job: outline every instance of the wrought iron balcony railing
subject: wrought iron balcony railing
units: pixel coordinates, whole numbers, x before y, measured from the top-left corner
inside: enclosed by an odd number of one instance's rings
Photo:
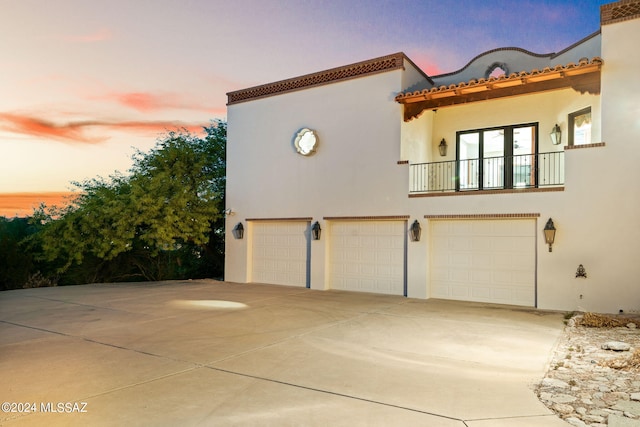
[[[441,162],[410,164],[410,193],[470,191],[523,188],[535,188],[547,186],[559,186],[564,185],[564,151],[533,154],[459,160]]]

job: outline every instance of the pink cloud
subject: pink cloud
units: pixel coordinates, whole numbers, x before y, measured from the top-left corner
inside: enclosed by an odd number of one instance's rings
[[[91,43],[103,41],[108,40],[113,38],[113,33],[108,29],[101,29],[91,33],[82,35],[70,36],[62,36],[63,40],[70,42],[81,43]]]
[[[176,96],[171,94],[159,95],[141,92],[128,92],[126,93],[115,93],[107,95],[106,98],[114,100],[122,105],[139,111],[146,112],[159,110],[169,108],[182,108]]]
[[[22,114],[0,113],[0,130],[33,137],[48,138],[65,142],[92,144],[106,141],[110,138],[106,136],[90,136],[86,133],[95,129],[111,131],[119,130],[160,134],[167,131],[184,129],[192,133],[198,133],[209,123],[184,123],[177,121],[111,121],[91,120],[60,123],[55,123],[49,120]]]
[[[94,125],[94,122],[73,122],[61,124],[57,124],[45,119],[20,114],[0,113],[0,130],[8,131],[12,133],[49,138],[60,140],[87,143],[92,143],[103,142],[107,138],[97,138],[84,135],[83,131],[86,126]]]
[[[126,107],[142,112],[148,112],[169,109],[175,109],[201,111],[214,114],[217,116],[222,116],[226,115],[226,109],[219,107],[213,107],[190,102],[179,95],[174,93],[162,93],[136,92],[113,92],[98,98],[114,101]]]

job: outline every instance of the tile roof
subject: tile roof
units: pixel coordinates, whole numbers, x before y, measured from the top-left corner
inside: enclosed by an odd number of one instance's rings
[[[497,77],[474,79],[456,84],[445,85],[419,91],[409,91],[400,93],[395,97],[396,101],[407,106],[407,104],[423,103],[425,108],[413,108],[409,114],[405,111],[405,121],[417,117],[424,109],[501,97],[572,86],[573,78],[587,74],[599,72],[603,63],[602,58],[595,57],[590,60],[586,59],[581,60],[578,64],[572,63],[528,71],[523,71]],[[559,79],[567,79],[566,85]],[[541,83],[550,83],[545,85]]]
[[[579,62],[579,64],[571,63],[564,65],[558,65],[552,68],[548,66],[541,70],[535,69],[529,72],[523,71],[516,73],[512,73],[508,76],[504,75],[497,77],[482,78],[445,86],[434,87],[430,89],[425,89],[421,91],[400,93],[394,98],[401,103],[407,103],[416,102],[432,98],[438,98],[488,90],[515,86],[533,82],[536,82],[560,78],[567,76],[577,75],[595,71],[595,68],[599,69],[603,62],[601,58],[595,57],[591,60],[585,59]]]

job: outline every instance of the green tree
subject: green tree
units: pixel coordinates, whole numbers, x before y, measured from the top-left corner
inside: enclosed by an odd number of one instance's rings
[[[133,156],[134,163],[127,175],[115,174],[106,179],[98,178],[74,184],[79,191],[73,202],[61,209],[43,207],[34,214],[34,220],[43,227],[32,241],[32,247],[40,250],[41,257],[58,265],[58,272],[64,275],[60,282],[118,281],[139,278],[147,280],[159,280],[175,278],[222,276],[223,256],[224,222],[223,218],[225,177],[226,122],[217,120],[205,128],[205,137],[199,137],[186,131],[172,132],[161,138],[149,153],[138,152]]]
[[[35,228],[31,226],[26,218],[10,218],[0,217],[0,290],[4,290],[20,288],[27,282],[29,277],[35,271],[35,263],[31,254],[24,251],[21,242],[30,235],[34,233]]]

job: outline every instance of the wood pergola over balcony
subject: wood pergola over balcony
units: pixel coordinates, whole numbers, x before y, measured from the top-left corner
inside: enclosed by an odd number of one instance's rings
[[[424,111],[450,106],[499,98],[560,89],[571,88],[581,93],[600,94],[600,72],[603,62],[601,58],[595,57],[590,60],[586,59],[582,60],[577,64],[573,63],[552,67],[546,67],[541,70],[535,69],[528,72],[524,71],[496,77],[473,79],[469,81],[412,92],[399,93],[394,99],[404,106],[404,120],[409,121],[417,117]]]

